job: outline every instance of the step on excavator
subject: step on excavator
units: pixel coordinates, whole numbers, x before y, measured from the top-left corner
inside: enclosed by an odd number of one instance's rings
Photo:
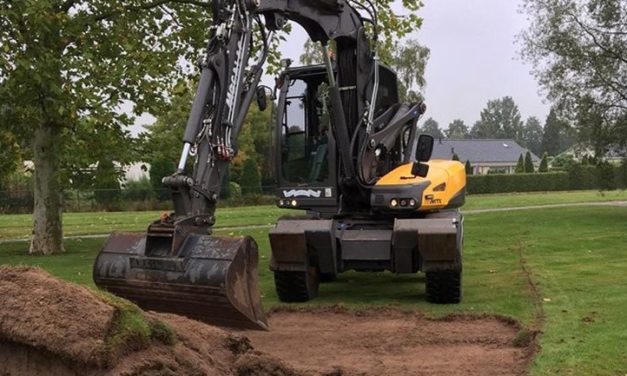
[[[371,272],[388,270],[394,273],[426,273],[426,299],[433,303],[458,303],[461,297],[463,218],[459,211],[465,200],[466,176],[464,166],[457,161],[431,160],[434,137],[419,134],[417,123],[426,110],[424,103],[400,103],[395,72],[380,62],[375,52],[379,30],[377,10],[370,0],[214,0],[212,25],[206,53],[199,63],[201,74],[182,142],[182,151],[177,170],[162,181],[171,191],[174,210],[151,223],[145,233],[112,233],[95,261],[92,275],[97,286],[149,309],[180,314],[216,325],[245,329],[268,329],[258,289],[258,247],[252,237],[220,237],[212,235],[220,189],[228,166],[238,152],[237,139],[251,103],[255,100],[263,110],[267,105],[268,88],[259,84],[273,35],[291,21],[301,25],[320,49],[324,64],[292,68],[290,60],[283,60],[272,99],[277,99],[273,141],[278,207],[306,212],[306,216],[282,217],[269,233],[272,256],[270,264],[278,297],[283,302],[305,302],[317,296],[319,283],[332,280],[340,273],[350,270]]]

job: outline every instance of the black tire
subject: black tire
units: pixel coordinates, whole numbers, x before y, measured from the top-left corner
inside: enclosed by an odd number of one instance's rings
[[[332,282],[336,280],[337,278],[337,274],[331,273],[321,273],[320,272],[319,277],[320,282],[324,283],[327,282]]]
[[[441,304],[456,304],[460,303],[462,296],[462,276],[461,271],[439,271],[435,272],[426,272],[426,298],[430,303]]]
[[[309,267],[307,272],[277,271],[274,272],[275,286],[278,297],[280,301],[289,303],[296,302],[306,302],[316,297],[318,293],[319,283],[319,274],[317,268],[313,267]]]

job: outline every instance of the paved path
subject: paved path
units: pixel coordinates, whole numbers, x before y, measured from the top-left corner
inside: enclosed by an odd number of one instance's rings
[[[605,202],[592,202],[572,203],[536,205],[502,208],[473,209],[469,210],[462,210],[462,213],[466,215],[471,214],[477,214],[499,212],[519,211],[528,210],[573,207],[598,206],[627,207],[627,201],[607,201]],[[274,225],[252,225],[248,226],[228,227],[221,227],[215,228],[215,232],[243,231],[245,230],[264,229],[272,227]],[[75,235],[63,237],[67,240],[78,239],[97,239],[109,237],[109,234],[88,234],[86,235]],[[30,238],[23,238],[19,239],[0,239],[0,244],[4,243],[24,241],[25,242],[30,241]]]

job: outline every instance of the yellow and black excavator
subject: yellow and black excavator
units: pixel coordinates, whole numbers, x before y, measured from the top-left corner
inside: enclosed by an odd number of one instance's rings
[[[237,138],[253,99],[265,108],[267,88],[259,85],[272,36],[290,21],[300,24],[320,47],[325,64],[293,68],[288,60],[283,61],[274,94],[279,91],[274,136],[278,207],[306,211],[306,216],[280,218],[269,234],[272,253],[271,266],[279,299],[285,302],[303,302],[317,296],[319,282],[331,280],[346,270],[426,273],[426,300],[435,303],[458,303],[461,298],[463,219],[458,209],[464,204],[466,179],[464,166],[456,161],[431,160],[433,137],[418,134],[417,122],[427,107],[422,103],[399,103],[396,73],[380,62],[375,52],[379,25],[376,7],[368,0],[214,0],[210,39],[204,58],[200,61],[201,77],[184,135],[182,152],[177,171],[162,181],[172,192],[174,212],[153,222],[144,234],[112,233],[95,261],[93,274],[96,285],[148,309],[177,313],[218,325],[242,328],[268,329],[257,283],[258,248],[251,237],[219,237],[211,235],[222,180],[229,164],[237,153]],[[335,53],[327,52],[332,41]]]

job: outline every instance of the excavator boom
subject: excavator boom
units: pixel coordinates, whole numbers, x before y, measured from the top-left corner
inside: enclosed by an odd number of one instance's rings
[[[130,300],[147,309],[177,313],[218,325],[246,328],[268,329],[257,288],[258,249],[252,238],[225,238],[211,235],[221,184],[228,166],[237,153],[236,141],[251,103],[256,96],[272,33],[281,29],[288,20],[298,22],[323,49],[331,39],[336,41],[340,70],[337,82],[329,58],[327,60],[333,112],[332,125],[337,141],[348,190],[356,188],[355,171],[349,149],[351,135],[363,113],[367,112],[365,83],[372,72],[372,59],[361,15],[346,0],[213,0],[214,13],[206,55],[200,63],[201,75],[183,139],[183,148],[177,171],[162,181],[171,190],[174,212],[153,222],[143,234],[113,233],[94,262],[93,275],[96,285]],[[355,94],[340,94],[341,86],[354,86]],[[254,60],[252,46],[261,46]],[[188,159],[195,156],[193,163]]]

